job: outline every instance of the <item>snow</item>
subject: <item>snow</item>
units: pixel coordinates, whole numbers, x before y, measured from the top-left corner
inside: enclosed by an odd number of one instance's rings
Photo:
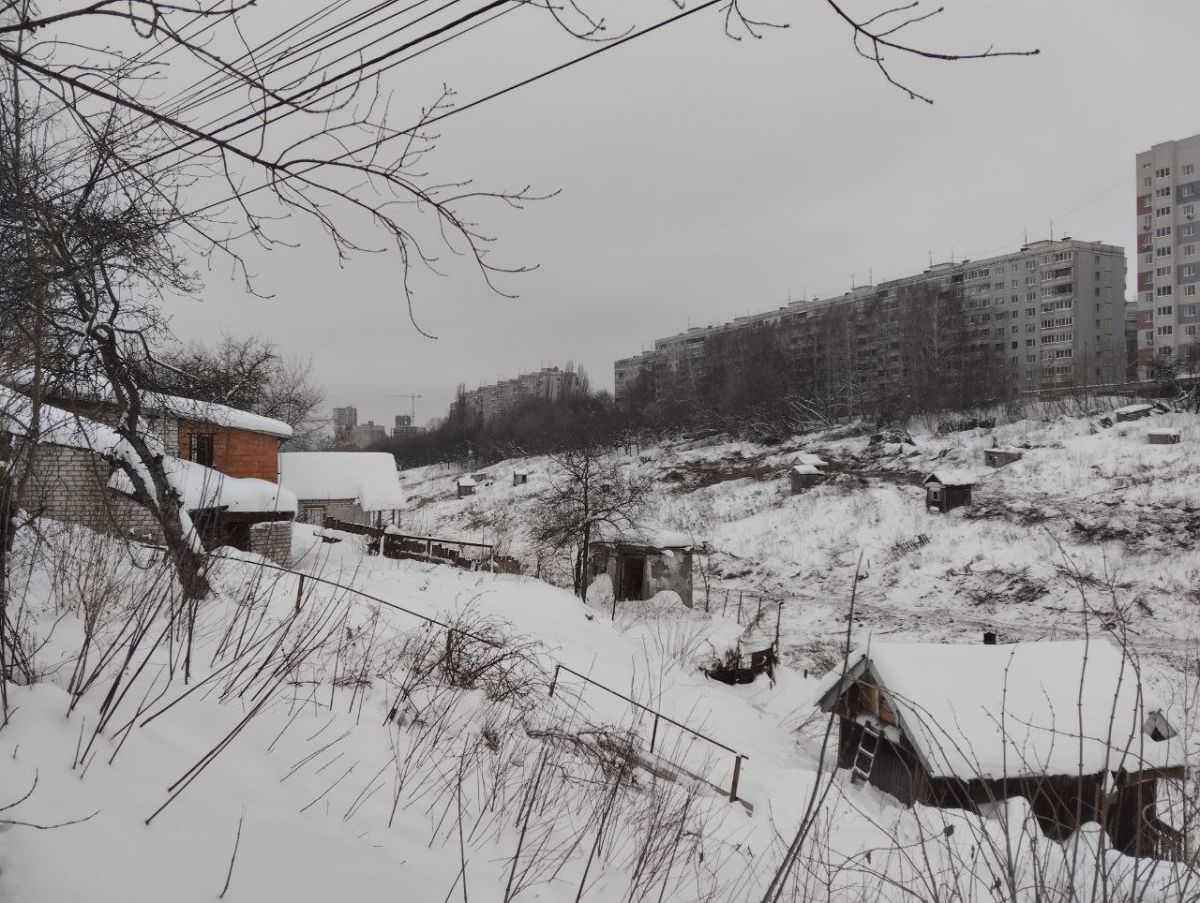
[[[295,452],[280,454],[280,482],[302,499],[354,499],[365,512],[396,510],[405,507],[405,500],[392,454],[377,452]]]
[[[1154,410],[1154,406],[1150,404],[1140,403],[1126,405],[1118,408],[1113,411],[1114,415],[1129,414],[1134,414],[1148,412]]]
[[[827,462],[818,455],[809,453],[802,453],[794,459],[796,465],[804,465],[816,467],[822,467],[827,466]]]
[[[1142,731],[1149,715],[1163,708],[1140,681],[1136,664],[1105,639],[995,645],[875,642],[851,655],[848,670],[865,663],[899,717],[900,724],[932,776],[962,779],[1084,774],[1185,765],[1187,753],[1182,740],[1156,742]],[[831,673],[834,686],[841,675],[840,668]]]
[[[293,437],[293,430],[288,424],[272,418],[220,404],[158,393],[144,393],[143,404],[145,410],[173,416],[182,419],[264,434],[285,439]]]
[[[804,475],[819,475],[821,472],[818,467],[810,464],[799,464],[792,467],[793,472]]]
[[[970,486],[978,482],[978,475],[971,470],[959,468],[942,468],[926,476],[925,482],[939,484],[945,486]]]
[[[467,487],[473,487],[477,485],[477,482],[475,478],[469,475],[459,477],[456,482],[458,486]]]
[[[1147,430],[1147,435],[1153,436],[1170,437],[1178,438],[1180,435],[1180,430],[1171,428],[1159,428],[1155,429]]]
[[[698,544],[689,534],[650,523],[644,524],[640,523],[632,526],[618,527],[608,524],[600,525],[599,532],[600,541],[667,550],[672,549],[689,549]]]
[[[183,507],[190,511],[211,508],[222,508],[230,512],[254,513],[273,512],[294,514],[298,509],[297,496],[287,488],[268,481],[254,478],[234,478],[200,464],[171,456],[164,456],[164,469],[168,482],[180,496]],[[133,494],[133,483],[123,470],[116,470],[109,481],[109,488],[128,494]]]

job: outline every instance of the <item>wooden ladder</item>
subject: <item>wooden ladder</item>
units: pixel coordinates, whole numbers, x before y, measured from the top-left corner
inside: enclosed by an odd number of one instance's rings
[[[880,729],[872,722],[868,721],[863,723],[859,742],[852,768],[852,783],[857,784],[869,781],[875,758],[878,752],[881,733]]]

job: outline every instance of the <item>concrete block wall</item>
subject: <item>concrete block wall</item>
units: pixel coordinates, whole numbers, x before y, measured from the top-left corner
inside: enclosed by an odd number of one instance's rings
[[[153,515],[127,496],[108,488],[108,482],[117,467],[111,462],[91,451],[60,446],[41,445],[37,450],[31,471],[18,500],[20,506],[34,515],[79,524],[95,530],[115,535],[128,535],[154,542],[161,542],[161,531]]]
[[[250,525],[250,550],[280,564],[288,563],[291,553],[292,521],[274,521]]]

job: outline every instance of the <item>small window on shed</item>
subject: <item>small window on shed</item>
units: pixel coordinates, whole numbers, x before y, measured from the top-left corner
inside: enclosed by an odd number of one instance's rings
[[[190,439],[189,460],[208,467],[212,467],[214,460],[214,435],[210,433],[192,433]]]

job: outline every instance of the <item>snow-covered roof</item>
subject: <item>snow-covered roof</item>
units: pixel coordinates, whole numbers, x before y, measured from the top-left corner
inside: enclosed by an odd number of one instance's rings
[[[817,467],[827,466],[827,462],[818,455],[810,453],[800,453],[793,462],[797,465],[807,465]]]
[[[811,464],[797,464],[792,467],[793,472],[804,475],[818,475],[822,473],[819,468]]]
[[[976,474],[970,470],[945,468],[933,472],[924,480],[925,484],[936,483],[945,486],[969,486],[975,484],[978,479]]]
[[[471,487],[478,485],[476,479],[470,475],[465,475],[458,478],[456,482],[458,486]]]
[[[365,512],[402,509],[406,504],[393,455],[382,452],[295,452],[279,454],[281,482],[301,499],[353,499]]]
[[[215,508],[221,508],[230,512],[249,513],[277,512],[282,513],[295,513],[298,507],[296,495],[287,488],[262,479],[230,477],[204,465],[171,456],[164,456],[164,468],[168,482],[180,496],[184,508],[190,511]],[[124,470],[116,470],[108,482],[108,487],[130,495],[134,485]]]
[[[1153,436],[1167,436],[1176,437],[1180,436],[1180,430],[1175,428],[1158,428],[1147,431],[1147,434]]]
[[[931,776],[963,779],[1090,774],[1121,769],[1132,771],[1185,765],[1184,739],[1155,741],[1144,728],[1161,706],[1140,683],[1134,662],[1106,640],[1032,642],[1008,645],[875,643],[856,651],[850,658],[848,676],[866,675],[881,688],[903,731]],[[840,667],[822,684],[821,701],[826,708],[840,696]]]
[[[518,476],[529,476],[529,470],[525,468],[518,468],[514,470],[514,474]]]
[[[601,525],[599,529],[599,541],[651,548],[675,549],[690,549],[697,544],[688,534],[654,525],[640,525],[636,527],[615,528],[609,525]]]
[[[293,437],[293,430],[289,425],[278,420],[213,402],[208,402],[157,393],[144,393],[143,406],[147,411],[172,416],[183,419],[264,434],[286,439]]]

